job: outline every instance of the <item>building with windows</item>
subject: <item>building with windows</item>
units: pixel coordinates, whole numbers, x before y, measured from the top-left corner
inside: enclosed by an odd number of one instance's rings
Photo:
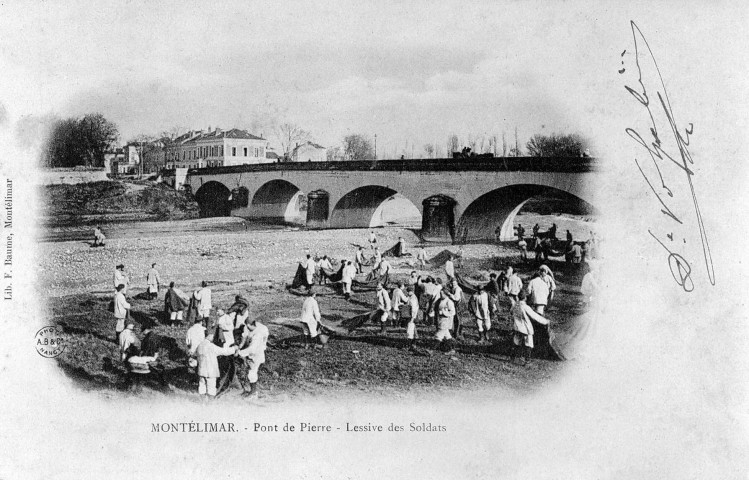
[[[327,160],[325,147],[323,147],[310,141],[309,141],[297,146],[291,151],[291,161],[296,162],[323,162]]]
[[[240,129],[223,130],[216,129],[205,131],[192,131],[174,139],[167,148],[166,157],[166,168],[200,168],[265,163],[269,161],[266,157],[267,140]]]
[[[151,174],[159,172],[166,167],[166,159],[167,149],[171,141],[167,136],[153,141],[139,145],[142,153],[143,169],[143,174]]]

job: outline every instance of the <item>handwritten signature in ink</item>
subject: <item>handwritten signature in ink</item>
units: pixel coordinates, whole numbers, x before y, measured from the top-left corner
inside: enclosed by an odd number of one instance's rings
[[[689,167],[695,165],[688,148],[690,136],[694,130],[692,122],[682,131],[678,128],[667,90],[659,68],[649,44],[638,26],[631,20],[635,52],[634,56],[636,64],[639,88],[636,89],[625,85],[626,90],[646,109],[649,117],[649,137],[647,141],[639,132],[632,128],[625,129],[626,133],[638,144],[646,150],[652,162],[648,175],[639,160],[635,157],[635,162],[640,172],[661,205],[661,212],[674,222],[676,228],[684,228],[681,212],[677,216],[674,191],[666,182],[666,166],[676,167],[686,178],[690,193],[702,246],[702,251],[708,278],[711,284],[715,286],[715,273],[708,239],[692,179],[694,173]],[[684,256],[675,252],[673,231],[660,238],[649,229],[649,234],[668,252],[668,264],[674,280],[688,293],[694,289],[691,266]],[[643,79],[643,69],[648,67],[646,73],[655,84],[655,97],[658,101],[652,103],[646,85],[649,81]],[[658,129],[658,125],[665,126],[664,130],[670,130],[672,137],[661,137]],[[668,152],[675,145],[679,155],[673,155]],[[622,67],[617,73],[624,74],[626,70],[622,59]],[[673,139],[673,146],[665,145]],[[627,54],[625,49],[620,56]],[[682,241],[686,245],[686,237]]]

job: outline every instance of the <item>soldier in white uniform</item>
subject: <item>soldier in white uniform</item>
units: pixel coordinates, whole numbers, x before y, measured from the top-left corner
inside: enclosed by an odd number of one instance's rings
[[[239,357],[244,359],[244,365],[240,373],[240,381],[244,388],[243,396],[257,397],[258,368],[265,362],[265,352],[269,335],[269,331],[267,327],[259,322],[248,318],[245,322],[245,328],[239,349]],[[247,382],[244,382],[245,370]],[[249,382],[249,391],[246,386]]]

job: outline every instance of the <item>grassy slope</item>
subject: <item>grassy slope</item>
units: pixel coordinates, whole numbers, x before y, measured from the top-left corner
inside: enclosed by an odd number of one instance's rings
[[[70,185],[53,185],[44,187],[42,197],[45,202],[43,209],[50,218],[53,224],[92,224],[102,220],[107,221],[123,215],[135,215],[140,220],[181,219],[196,218],[198,212],[197,203],[183,193],[175,191],[164,185],[147,182],[100,181]]]

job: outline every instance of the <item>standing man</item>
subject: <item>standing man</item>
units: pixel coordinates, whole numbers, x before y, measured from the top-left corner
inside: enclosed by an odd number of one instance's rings
[[[212,293],[206,281],[202,281],[201,286],[202,288],[198,290],[193,294],[197,302],[198,316],[202,319],[208,319],[212,308]]]
[[[445,263],[444,268],[447,279],[450,280],[455,278],[455,269],[454,264],[452,259],[452,255],[450,255]]]
[[[188,307],[188,303],[177,290],[175,287],[175,282],[170,282],[170,286],[165,295],[165,310],[169,315],[169,320],[172,322],[181,322],[183,318],[183,312]]]
[[[374,247],[374,256],[373,269],[377,269],[382,261],[382,257],[381,252],[380,252],[378,247]]]
[[[406,254],[406,248],[405,241],[403,237],[399,237],[398,243],[397,254],[398,257],[403,256]]]
[[[447,289],[448,297],[453,301],[456,311],[454,317],[454,321],[453,330],[455,339],[460,339],[462,336],[462,326],[459,314],[458,313],[458,307],[463,298],[463,292],[457,281],[453,279],[449,284]]]
[[[342,272],[342,277],[343,291],[345,299],[348,300],[351,294],[351,286],[357,272],[351,261],[347,261],[346,265]]]
[[[375,247],[377,243],[377,238],[373,230],[371,230],[369,234],[369,236],[368,240],[371,248],[375,248]]]
[[[196,319],[194,324],[187,330],[185,339],[186,345],[188,348],[188,366],[193,367],[197,367],[197,361],[195,357],[196,351],[201,342],[206,338],[206,329],[201,320],[200,319]]]
[[[319,271],[318,275],[319,275],[318,281],[321,286],[324,280],[328,279],[328,274],[325,272],[330,272],[333,268],[331,263],[326,254],[319,261],[317,266]]]
[[[116,288],[116,292],[114,296],[114,316],[116,320],[116,324],[115,328],[116,338],[119,339],[120,334],[125,328],[125,321],[129,314],[131,306],[127,301],[124,294],[124,284],[119,284]]]
[[[416,321],[420,307],[419,302],[412,286],[409,286],[407,290],[407,304],[409,308],[408,323],[406,329],[407,338],[409,343],[409,351],[415,351],[415,341],[418,336],[416,325]]]
[[[201,395],[207,395],[210,397],[216,397],[216,381],[220,374],[217,357],[234,354],[238,349],[234,346],[219,347],[213,343],[213,333],[209,333],[203,341],[198,346],[195,353],[197,359],[199,380],[198,393]]]
[[[244,331],[239,349],[239,357],[244,359],[244,364],[240,378],[244,391],[242,396],[257,398],[258,394],[257,390],[258,374],[258,370],[261,364],[265,363],[265,352],[269,335],[269,331],[267,327],[253,319],[248,318],[245,322],[246,327]],[[244,371],[246,370],[246,378],[250,388],[248,391],[244,379]]]
[[[386,324],[391,308],[391,302],[387,292],[383,287],[382,283],[378,283],[376,295],[377,295],[377,314],[376,318],[379,318],[381,324],[381,328],[380,333],[385,335],[386,331]]]
[[[235,344],[235,341],[233,333],[235,328],[235,318],[237,314],[236,312],[230,313],[225,313],[223,309],[218,309],[217,314],[219,317],[217,321],[217,330],[220,336],[221,346],[231,346]]]
[[[478,326],[479,336],[479,342],[489,341],[488,334],[491,327],[491,321],[489,311],[489,306],[488,295],[480,284],[476,291],[472,296],[469,302],[469,309],[472,314],[473,315]]]
[[[580,264],[582,261],[583,252],[581,247],[579,244],[575,243],[572,247],[571,251],[572,255],[572,263],[576,264]]]
[[[542,317],[549,301],[553,294],[550,290],[549,284],[546,279],[547,274],[545,269],[539,268],[538,275],[529,282],[527,296],[529,306]],[[535,333],[531,332],[531,335],[535,335],[542,356],[547,356],[549,347],[549,335],[548,324],[531,319],[533,325],[533,329]],[[531,345],[526,344],[526,346],[532,346],[532,342]]]
[[[160,278],[159,273],[156,269],[156,263],[153,263],[151,268],[147,274],[147,291],[150,299],[154,299],[157,298],[160,285]]]
[[[446,290],[442,290],[439,302],[436,307],[437,321],[437,331],[435,337],[440,342],[441,348],[447,354],[452,354],[456,352],[452,346],[452,338],[449,330],[453,328],[455,312],[454,302],[450,299]]]
[[[513,305],[510,311],[514,331],[513,340],[515,347],[513,354],[514,359],[518,354],[518,350],[523,350],[524,365],[530,360],[531,355],[531,351],[534,346],[534,334],[537,333],[536,326],[543,326],[544,330],[548,332],[548,328],[549,320],[537,313],[525,303],[525,292],[521,291],[518,298],[518,302]],[[548,334],[546,341],[548,344]]]
[[[307,298],[304,301],[302,308],[301,319],[304,336],[304,348],[309,349],[310,340],[314,340],[318,336],[319,324],[321,320],[321,316],[318,303],[316,299],[316,294],[314,290],[310,288]]]
[[[525,262],[526,262],[528,258],[527,255],[527,248],[528,244],[524,238],[521,238],[518,242],[518,247],[520,250],[521,259]]]
[[[390,263],[387,259],[383,259],[380,263],[379,270],[379,276],[381,277],[385,277],[385,276],[390,274],[392,268]]]
[[[392,310],[393,326],[397,327],[401,327],[401,307],[407,305],[408,299],[404,293],[404,289],[405,285],[403,281],[400,281],[397,286],[393,289],[392,296]]]
[[[543,269],[539,269],[539,270],[529,283],[527,290],[527,303],[538,313],[542,315],[548,303],[550,295],[550,290],[549,285],[545,279],[546,275],[546,271]]]
[[[600,288],[596,274],[593,267],[588,267],[589,271],[585,275],[582,280],[580,291],[583,296],[583,306],[588,307],[592,304]]]
[[[542,271],[546,274],[542,277],[547,284],[549,288],[549,294],[547,302],[547,306],[551,304],[555,294],[556,286],[553,273],[549,267],[544,264],[539,267],[539,271]]]
[[[426,266],[428,262],[426,251],[423,245],[422,245],[419,250],[418,254],[417,255],[417,262],[423,270]]]
[[[119,285],[123,285],[123,292],[122,290],[123,295],[127,295],[127,288],[129,284],[129,280],[127,276],[124,271],[124,265],[122,264],[117,265],[115,270],[114,275],[113,285],[116,290]]]
[[[356,253],[355,260],[356,273],[362,273],[363,271],[363,267],[366,262],[365,261],[363,251],[363,247],[358,247],[358,249]]]
[[[512,267],[508,265],[506,273],[507,285],[506,293],[510,299],[512,306],[517,302],[519,294],[523,287],[522,281],[518,275],[514,272]]]
[[[308,290],[312,289],[312,286],[314,281],[314,277],[316,269],[316,263],[312,258],[310,254],[306,254],[306,259],[303,265],[305,269],[306,281]]]

